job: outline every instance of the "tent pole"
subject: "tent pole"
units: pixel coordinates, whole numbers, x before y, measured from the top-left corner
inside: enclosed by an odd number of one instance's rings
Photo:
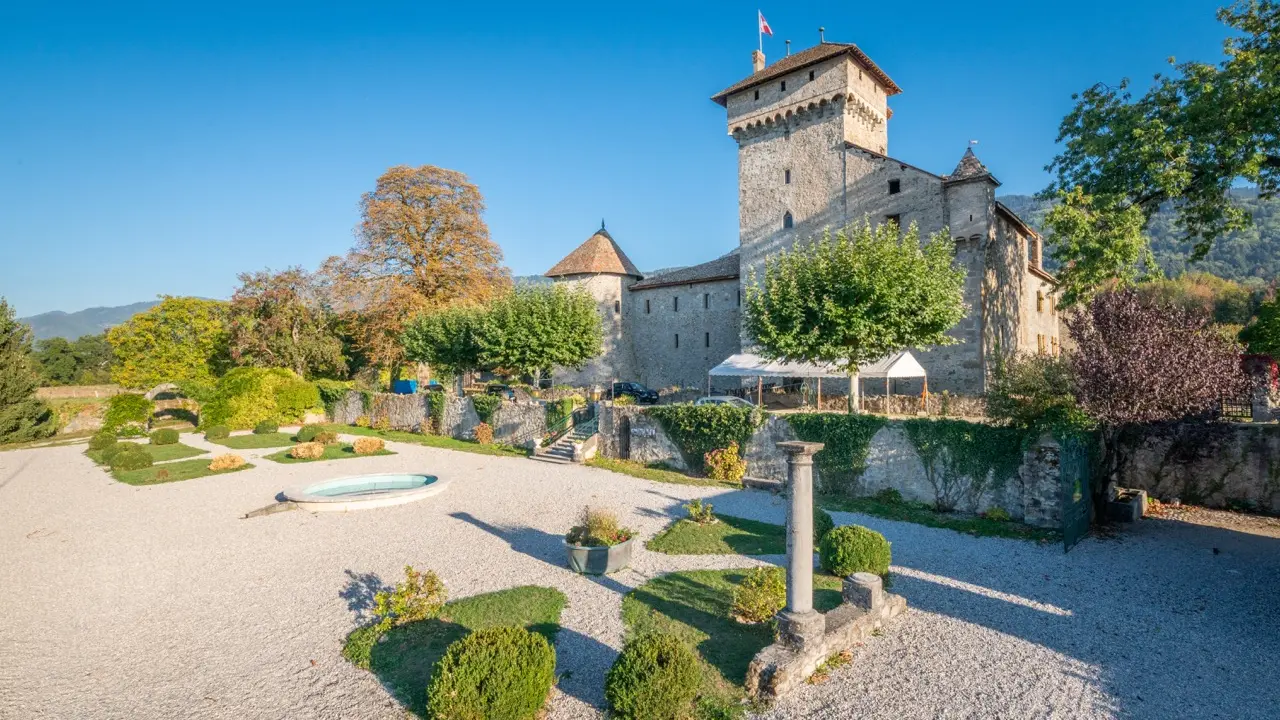
[[[757,406],[762,409],[763,409],[762,381],[762,377],[757,377]]]
[[[822,409],[821,404],[822,395],[821,386],[821,381],[822,379],[820,375],[817,379],[817,390],[816,397],[817,411],[821,412]]]

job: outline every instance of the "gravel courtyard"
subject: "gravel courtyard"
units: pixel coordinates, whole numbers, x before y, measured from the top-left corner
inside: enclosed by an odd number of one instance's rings
[[[762,561],[728,556],[674,557],[639,551],[632,570],[602,580],[579,577],[565,570],[561,537],[585,502],[613,507],[646,539],[659,531],[690,497],[712,497],[718,512],[781,523],[784,506],[768,494],[658,484],[588,468],[390,444],[398,455],[287,466],[259,460],[253,470],[149,487],[132,487],[114,481],[73,446],[0,453],[0,718],[388,718],[405,717],[373,675],[347,664],[339,651],[375,588],[399,578],[406,563],[438,572],[453,598],[525,584],[553,585],[569,597],[557,645],[560,679],[551,718],[601,717],[604,673],[621,645],[620,594],[658,574],[678,569],[748,567]],[[882,532],[894,545],[894,591],[905,596],[911,609],[823,684],[805,687],[768,710],[769,718],[1275,718],[1280,714],[1280,538],[1166,520],[1148,520],[1116,539],[1089,539],[1065,556],[1059,547],[984,538],[836,512],[837,523],[861,523]],[[315,515],[298,511],[240,520],[290,485],[349,474],[392,471],[427,471],[453,483],[446,492],[416,504],[345,514]],[[201,439],[184,434],[182,442],[208,448]]]

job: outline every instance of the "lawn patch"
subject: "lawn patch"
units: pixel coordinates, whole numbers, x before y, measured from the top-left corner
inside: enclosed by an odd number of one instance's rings
[[[356,454],[351,444],[343,443],[333,443],[325,446],[324,454],[317,458],[300,459],[291,456],[291,449],[282,451],[265,456],[266,459],[285,464],[312,462],[330,460],[381,456],[396,454],[393,452],[385,449],[381,451],[364,455]]]
[[[273,432],[275,433],[234,435],[221,439],[209,441],[229,448],[239,450],[287,447],[296,443],[295,439],[290,433]]]
[[[353,426],[331,424],[323,427],[338,433],[382,438],[387,441],[408,443],[443,449],[454,450],[492,456],[519,457],[528,457],[528,451],[508,445],[496,444],[482,444],[471,441],[454,439],[450,437],[394,430],[382,430]]]
[[[666,483],[699,486],[713,486],[733,488],[742,488],[740,484],[719,481],[707,478],[691,476],[662,465],[646,465],[634,461],[613,459],[597,456],[585,461],[588,466],[623,474],[643,479]]]
[[[114,478],[123,483],[136,486],[162,484],[250,469],[253,465],[247,464],[231,469],[216,471],[209,470],[210,460],[206,458],[167,463],[136,470],[119,470],[111,472]]]
[[[815,499],[819,506],[830,511],[855,512],[888,519],[947,529],[976,536],[995,537],[1028,540],[1044,543],[1061,541],[1061,535],[1057,531],[1034,527],[1015,521],[1001,521],[979,516],[953,512],[940,512],[925,504],[874,496],[858,498],[824,495],[818,495]]]
[[[434,667],[451,643],[478,629],[502,626],[518,626],[540,633],[553,643],[559,628],[558,622],[567,599],[560,591],[546,587],[524,586],[460,599],[446,603],[438,618],[417,621],[394,627],[382,634],[375,625],[359,628],[348,635],[342,654],[356,666],[370,670],[412,713],[425,717],[426,692]]]
[[[748,570],[676,572],[656,578],[630,592],[623,600],[622,615],[629,637],[654,632],[664,632],[679,636],[698,651],[705,665],[702,697],[717,707],[733,707],[744,695],[743,685],[750,662],[759,651],[773,642],[775,633],[771,624],[743,625],[731,619],[734,587],[745,578]],[[841,604],[840,579],[824,574],[814,573],[814,607],[822,613]]]
[[[718,522],[703,524],[687,519],[678,520],[660,533],[646,544],[646,548],[652,551],[673,555],[734,554],[750,555],[786,554],[786,538],[784,526],[729,516],[716,515]]]

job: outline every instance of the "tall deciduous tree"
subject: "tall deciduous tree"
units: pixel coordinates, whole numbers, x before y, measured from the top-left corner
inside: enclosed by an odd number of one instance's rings
[[[43,383],[50,386],[67,385],[75,382],[77,372],[76,361],[71,342],[62,337],[53,337],[37,341],[34,346],[35,350],[33,356],[39,369]]]
[[[594,299],[583,290],[571,291],[559,284],[550,286],[533,286],[518,288],[492,303],[481,319],[481,331],[477,336],[482,366],[512,374],[533,376],[536,384],[540,380],[542,370],[558,367],[581,368],[586,362],[600,354],[602,346],[601,320]]]
[[[457,302],[483,302],[510,287],[510,273],[502,264],[502,251],[492,240],[481,216],[485,206],[478,188],[462,173],[432,166],[395,166],[378,178],[375,189],[363,196],[356,245],[344,258],[332,257],[323,267],[343,308],[359,316],[359,321],[350,323],[360,349],[374,364],[395,365],[404,359],[399,337],[410,317]]]
[[[1217,65],[1190,62],[1174,65],[1168,75],[1157,75],[1150,89],[1138,98],[1131,93],[1127,78],[1117,86],[1099,84],[1074,97],[1077,104],[1061,123],[1058,140],[1066,145],[1048,168],[1058,176],[1046,194],[1059,196],[1095,228],[1074,239],[1055,232],[1056,242],[1076,245],[1056,248],[1055,255],[1075,270],[1066,280],[1097,283],[1100,278],[1124,279],[1134,274],[1133,265],[1146,257],[1145,246],[1130,232],[1137,216],[1144,226],[1163,204],[1171,204],[1193,259],[1202,257],[1222,234],[1248,225],[1249,215],[1231,202],[1228,190],[1241,179],[1256,185],[1262,198],[1274,197],[1280,187],[1280,38],[1280,3],[1273,0],[1243,0],[1219,11],[1218,18],[1235,32],[1224,42],[1225,60]]]
[[[746,329],[766,358],[793,362],[834,363],[848,370],[851,383],[850,412],[857,406],[857,366],[907,348],[956,343],[946,332],[962,320],[965,310],[962,295],[965,271],[953,265],[954,245],[945,231],[937,234],[922,246],[915,224],[902,234],[895,223],[885,223],[873,229],[868,222],[778,254],[768,260],[762,284],[753,277],[746,291]]]
[[[239,274],[241,284],[232,297],[229,309],[230,354],[233,361],[240,365],[289,368],[301,376],[343,376],[348,368],[342,342],[335,330],[336,319],[310,275],[300,268],[292,268],[276,273],[265,271]]]
[[[91,384],[109,381],[109,371],[113,356],[104,334],[83,336],[71,343],[63,337],[48,338],[35,343],[35,357],[44,383],[48,385]]]
[[[56,430],[55,421],[49,408],[35,396],[35,392],[39,384],[39,376],[32,358],[31,330],[27,325],[16,322],[14,310],[0,297],[0,443],[23,442],[49,436]]]
[[[1270,356],[1274,359],[1280,359],[1280,298],[1274,298],[1260,305],[1255,320],[1240,332],[1239,337],[1242,342],[1246,344],[1250,353]]]
[[[163,296],[160,304],[110,329],[106,336],[117,358],[112,370],[112,380],[126,387],[135,388],[151,387],[164,382],[191,382],[208,385],[229,364],[226,325],[227,303],[199,298]]]
[[[463,374],[480,368],[480,349],[477,338],[480,328],[482,310],[472,306],[454,306],[417,316],[405,329],[402,339],[406,360],[428,364],[436,371],[457,378],[461,390],[461,378]]]

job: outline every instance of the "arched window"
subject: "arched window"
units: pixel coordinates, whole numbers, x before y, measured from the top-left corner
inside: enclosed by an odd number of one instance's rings
[[[783,223],[783,229],[791,229],[793,226],[793,215],[788,211],[784,214]]]

